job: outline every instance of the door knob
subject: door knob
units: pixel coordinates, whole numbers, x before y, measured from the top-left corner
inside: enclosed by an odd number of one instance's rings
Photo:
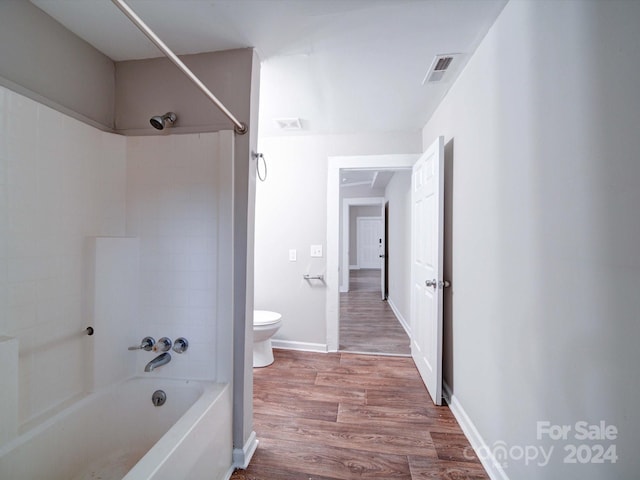
[[[438,288],[445,288],[450,287],[450,282],[446,281],[447,280],[438,282],[434,278],[433,280],[429,280],[425,281],[425,285],[428,287]]]

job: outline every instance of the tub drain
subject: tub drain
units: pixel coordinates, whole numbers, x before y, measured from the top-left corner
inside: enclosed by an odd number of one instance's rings
[[[158,407],[163,405],[166,401],[166,393],[162,390],[158,390],[153,393],[152,398],[152,402],[154,406]]]

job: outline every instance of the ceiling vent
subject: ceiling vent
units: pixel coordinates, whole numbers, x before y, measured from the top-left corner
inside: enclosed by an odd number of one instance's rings
[[[280,130],[293,131],[302,129],[302,125],[300,119],[301,118],[279,118],[275,120],[277,126]]]
[[[451,71],[451,66],[456,63],[455,60],[461,54],[444,54],[440,55],[436,55],[429,69],[422,82],[422,86],[428,83],[435,83],[443,81],[447,73]]]

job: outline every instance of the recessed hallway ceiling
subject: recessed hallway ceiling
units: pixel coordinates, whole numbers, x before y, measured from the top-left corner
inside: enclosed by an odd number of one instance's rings
[[[262,61],[260,116],[260,134],[265,135],[293,135],[303,133],[342,133],[408,131],[421,129],[505,4],[506,0],[129,0],[129,4],[169,47],[179,54],[196,53],[254,46]],[[116,61],[162,56],[158,51],[109,0],[30,0],[36,5],[73,32]],[[443,83],[421,85],[434,56],[444,53],[462,53]],[[275,118],[300,117],[303,129],[296,132],[278,130]],[[208,86],[215,93],[215,85]]]

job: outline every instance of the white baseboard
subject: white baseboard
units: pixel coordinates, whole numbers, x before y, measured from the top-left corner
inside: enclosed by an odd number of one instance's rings
[[[237,468],[233,465],[231,465],[229,469],[226,473],[223,478],[225,480],[230,480],[231,476],[232,476],[236,469]]]
[[[284,340],[272,339],[272,345],[274,348],[278,348],[291,350],[295,350],[326,353],[328,350],[327,344],[300,342]]]
[[[411,329],[409,324],[406,320],[400,313],[398,309],[395,305],[393,301],[390,297],[388,297],[387,302],[397,318],[402,326],[409,337],[410,339],[411,337]]]
[[[482,464],[491,480],[509,480],[508,476],[500,464],[494,456],[492,451],[486,443],[467,414],[455,395],[453,395],[449,386],[443,380],[443,386],[444,396],[448,403],[449,407]]]
[[[252,431],[248,439],[242,449],[236,447],[233,451],[233,464],[232,468],[235,469],[236,468],[245,469],[249,466],[250,461],[258,446],[259,442],[256,435],[255,431]]]
[[[351,270],[358,270],[361,268],[357,265],[350,265],[349,268]]]

